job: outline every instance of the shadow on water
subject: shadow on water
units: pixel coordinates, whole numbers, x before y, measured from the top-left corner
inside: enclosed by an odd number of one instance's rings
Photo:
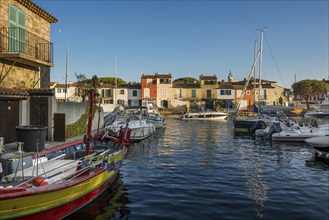
[[[317,159],[317,158],[314,157],[305,161],[305,164],[307,167],[314,168],[322,170],[326,170],[329,171],[329,164],[324,163],[324,162]]]
[[[82,209],[66,218],[67,220],[72,219],[93,219],[97,220],[110,219],[128,219],[130,215],[130,210],[127,206],[130,202],[128,198],[127,188],[122,181],[120,173],[115,182],[107,189],[95,200]]]
[[[184,121],[174,118],[168,118],[166,128],[159,129],[150,137],[140,142],[130,145],[127,157],[123,162],[118,186],[112,190],[108,190],[99,198],[69,219],[152,219],[279,219],[289,219],[293,216],[297,219],[325,219],[328,205],[328,167],[314,159],[314,150],[304,143],[295,143],[273,142],[255,139],[247,134],[234,132],[232,122],[228,121],[205,122],[201,121]]]

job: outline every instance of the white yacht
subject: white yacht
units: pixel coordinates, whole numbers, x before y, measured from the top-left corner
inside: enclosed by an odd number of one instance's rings
[[[191,112],[183,114],[179,117],[183,120],[223,120],[227,118],[228,114],[224,112],[208,111],[203,111],[205,112],[189,113]]]
[[[302,126],[296,125],[289,127],[286,126],[282,123],[281,122],[282,131],[278,133],[274,133],[272,136],[272,140],[277,141],[291,141],[295,142],[296,141],[300,141],[302,142],[309,138],[320,137],[328,137],[329,135],[329,125],[323,125],[317,126],[319,125],[313,123],[317,121],[316,120],[312,120],[315,121],[312,123],[308,126]]]
[[[125,107],[121,114],[120,115],[116,115],[115,119],[112,123],[105,126],[106,130],[110,136],[118,137],[120,133],[120,130],[126,126],[126,124],[128,124],[128,128],[131,129],[130,138],[132,141],[137,141],[142,140],[148,137],[154,133],[156,129],[155,130],[155,126],[151,123],[143,116],[144,112],[140,109],[140,106],[128,106],[130,107]]]

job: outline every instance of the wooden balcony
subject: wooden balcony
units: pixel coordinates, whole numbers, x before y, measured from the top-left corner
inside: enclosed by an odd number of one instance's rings
[[[52,43],[29,32],[21,28],[17,27],[0,27],[0,58],[5,60],[19,63],[34,67],[39,67],[44,66],[53,67],[53,45]]]

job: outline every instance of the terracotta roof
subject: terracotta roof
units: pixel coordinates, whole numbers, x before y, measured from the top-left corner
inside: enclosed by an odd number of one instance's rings
[[[146,75],[142,74],[141,78],[144,79],[149,78],[153,78],[151,79],[156,78],[172,78],[172,76],[169,72],[169,74],[160,74],[156,73],[153,75]]]
[[[218,88],[221,89],[234,89],[233,85],[230,83],[218,83]]]
[[[14,89],[4,88],[0,88],[0,96],[3,97],[27,97],[29,95],[27,90],[23,89]]]
[[[201,88],[200,84],[198,83],[194,83],[196,84],[175,84],[174,83],[173,88]]]
[[[217,80],[217,79],[216,75],[210,76],[208,76],[200,75],[200,80]]]
[[[124,84],[120,85],[120,88],[137,89],[141,89],[141,84],[137,83],[135,84],[131,84],[127,83],[129,84]]]
[[[32,1],[30,0],[14,0],[19,3],[36,14],[43,18],[50,23],[55,23],[59,20],[57,18],[53,16],[48,12],[42,8]]]
[[[53,96],[55,94],[54,89],[43,88],[39,88],[37,89],[28,89],[28,93],[31,95],[44,96],[51,96],[49,95]]]

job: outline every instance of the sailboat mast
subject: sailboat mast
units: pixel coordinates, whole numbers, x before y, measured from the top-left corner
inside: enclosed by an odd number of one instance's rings
[[[114,102],[115,100],[114,104],[117,104],[117,71],[116,58],[116,54],[115,56],[115,89],[114,94],[115,92],[115,97]]]
[[[256,98],[256,68],[253,69],[254,77],[254,104],[255,106]],[[257,51],[257,40],[255,40],[254,43],[254,62],[255,62],[257,54],[256,49]]]
[[[262,65],[262,54],[263,44],[263,40],[265,28],[261,28],[263,29],[257,29],[261,32],[260,41],[260,51],[259,68],[259,82],[258,99],[258,103],[259,101],[258,106],[259,104],[258,109],[258,113],[260,113],[260,101],[261,95],[260,97],[261,91],[261,81]]]

